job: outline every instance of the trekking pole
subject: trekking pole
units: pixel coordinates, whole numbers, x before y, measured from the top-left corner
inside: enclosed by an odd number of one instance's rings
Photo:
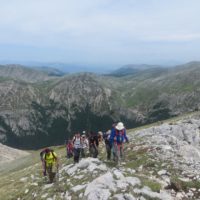
[[[59,182],[59,165],[57,165],[56,168],[56,181]]]
[[[58,184],[59,180],[59,170],[57,168],[56,173],[56,181]]]

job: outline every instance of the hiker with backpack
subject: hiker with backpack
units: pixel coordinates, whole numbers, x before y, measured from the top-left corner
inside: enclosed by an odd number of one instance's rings
[[[90,156],[94,158],[97,158],[98,154],[98,148],[99,144],[98,137],[94,132],[90,132],[89,141],[89,148]]]
[[[110,139],[111,130],[106,131],[108,132],[103,133],[103,139],[105,143],[107,155],[107,160],[110,160],[111,158],[111,150],[112,146],[109,139]]]
[[[67,145],[66,143],[67,157],[69,160],[72,156],[73,158],[73,144],[72,140],[68,140]]]
[[[51,183],[53,182],[55,177],[58,170],[59,165],[58,160],[57,154],[51,149],[47,148],[41,152],[40,155],[41,159],[43,163],[43,165],[45,168],[45,176],[47,171],[47,173],[49,178],[49,182]],[[55,172],[55,168],[56,166],[56,170]]]
[[[118,161],[124,158],[124,148],[123,144],[126,140],[127,143],[129,141],[126,135],[126,130],[123,123],[122,122],[118,122],[120,123],[117,123],[117,125],[114,125],[111,131],[111,134],[109,139],[111,146],[112,144],[112,148],[113,156],[115,161],[120,162]]]
[[[88,139],[87,139],[85,134],[84,133],[81,137],[82,139],[82,143],[81,154],[81,158],[85,158],[86,154],[89,144],[88,143]]]
[[[73,139],[74,153],[74,163],[78,163],[80,158],[80,154],[82,146],[82,139],[79,132],[77,133],[76,133]]]

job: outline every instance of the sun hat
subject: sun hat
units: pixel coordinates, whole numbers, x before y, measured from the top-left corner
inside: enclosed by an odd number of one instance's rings
[[[124,129],[125,128],[123,123],[121,122],[119,122],[115,127],[116,129],[120,131]]]
[[[98,131],[99,136],[100,135],[103,135],[102,131]]]

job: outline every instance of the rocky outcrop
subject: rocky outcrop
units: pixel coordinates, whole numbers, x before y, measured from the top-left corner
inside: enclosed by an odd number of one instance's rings
[[[199,196],[200,170],[200,117],[197,113],[197,115],[190,117],[177,121],[171,122],[145,129],[134,132],[132,136],[135,141],[137,145],[134,149],[138,148],[147,149],[148,154],[151,158],[151,161],[158,163],[152,169],[161,179],[165,183],[165,187],[174,190],[174,195],[180,197],[179,199],[195,199]]]
[[[200,119],[188,119],[184,120],[169,124],[165,124],[140,131],[136,132],[135,135],[136,137],[146,139],[146,145],[151,146],[155,149],[155,153],[158,153],[159,157],[164,160],[167,160],[171,158],[175,165],[178,165],[179,162],[187,164],[187,163],[191,166],[195,167],[197,171],[200,171]]]

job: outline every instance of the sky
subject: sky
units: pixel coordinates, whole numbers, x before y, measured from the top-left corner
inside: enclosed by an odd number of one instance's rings
[[[4,61],[11,62],[29,61],[40,62],[56,62],[95,66],[117,66],[129,64],[165,64],[182,63],[200,59],[200,0],[94,0],[5,0],[0,0],[0,62]]]

